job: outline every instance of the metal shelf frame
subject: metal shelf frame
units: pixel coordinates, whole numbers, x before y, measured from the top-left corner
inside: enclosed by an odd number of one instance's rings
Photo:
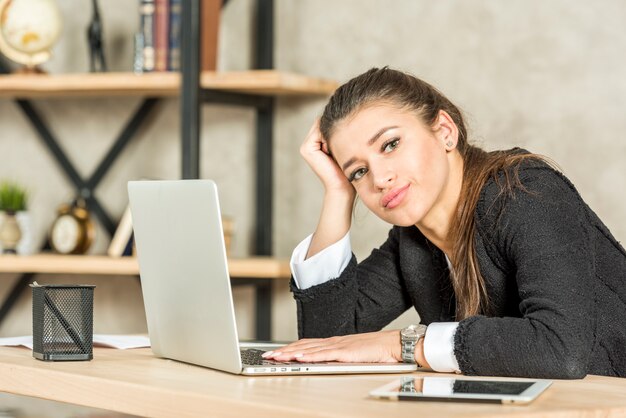
[[[267,96],[250,94],[232,93],[200,88],[200,14],[201,0],[182,0],[181,46],[181,65],[182,81],[180,103],[182,172],[181,179],[196,179],[200,177],[200,134],[201,130],[200,107],[204,102],[251,107],[256,110],[256,127],[257,145],[255,179],[256,198],[254,255],[268,256],[272,254],[272,238],[273,154],[272,149],[273,123],[275,99]],[[35,129],[38,135],[76,191],[77,197],[82,197],[108,233],[112,236],[116,228],[116,224],[96,197],[94,191],[113,164],[154,110],[160,98],[149,97],[145,99],[131,117],[91,176],[87,179],[81,177],[73,164],[40,114],[29,100],[16,98],[15,102]],[[274,0],[256,0],[255,54],[255,69],[273,69],[274,30]],[[248,281],[237,280],[236,284],[253,285],[256,291],[256,337],[260,340],[270,340],[271,331],[272,279],[252,279]],[[0,306],[0,324],[35,275],[32,272],[20,276]],[[9,73],[8,68],[0,59],[0,73]]]
[[[255,205],[255,255],[271,256],[272,252],[273,174],[273,123],[275,99],[272,97],[219,92],[200,88],[200,32],[201,0],[183,0],[182,19],[185,23],[182,27],[181,42],[181,64],[182,80],[181,103],[182,179],[197,179],[200,175],[200,135],[201,131],[200,108],[203,103],[218,103],[253,107],[256,111],[256,136]],[[255,53],[255,69],[272,69],[274,54],[274,0],[256,0]],[[272,280],[254,281],[256,288],[256,301],[257,339],[271,340]]]
[[[61,170],[76,190],[76,196],[84,199],[89,209],[93,212],[109,235],[113,236],[117,225],[96,197],[94,191],[100,182],[108,172],[113,164],[152,112],[159,100],[155,98],[149,98],[145,99],[131,117],[90,177],[86,179],[82,178],[41,115],[29,100],[15,98],[15,102],[37,133],[38,137],[49,151]],[[0,325],[22,294],[35,277],[35,273],[23,273],[18,278],[8,292],[0,306]],[[0,74],[9,73],[9,69],[4,62],[0,59]]]

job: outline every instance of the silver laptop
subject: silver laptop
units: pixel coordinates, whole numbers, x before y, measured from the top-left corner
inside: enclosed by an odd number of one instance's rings
[[[385,364],[339,363],[335,362],[307,364],[297,362],[287,363],[265,360],[260,356],[268,345],[243,348],[239,344],[220,214],[217,187],[212,180],[181,180],[177,181],[133,181],[128,183],[131,212],[150,342],[155,355],[237,374],[256,375],[279,374],[389,373],[415,371],[416,365],[399,363]]]

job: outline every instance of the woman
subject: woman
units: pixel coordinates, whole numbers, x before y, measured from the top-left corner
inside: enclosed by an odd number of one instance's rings
[[[461,111],[431,85],[399,71],[386,68],[369,70],[337,89],[301,147],[301,154],[322,181],[325,191],[321,216],[315,233],[296,248],[292,261],[294,277],[292,288],[297,304],[300,341],[264,355],[282,361],[414,362],[437,371],[457,371],[465,374],[559,378],[581,378],[588,374],[626,377],[626,252],[575,190],[574,186],[542,157],[517,149],[489,153],[469,144]],[[354,200],[357,195],[372,212],[393,226],[385,243],[359,264],[351,254],[348,234]],[[413,305],[427,329],[419,328],[380,331],[383,327]]]

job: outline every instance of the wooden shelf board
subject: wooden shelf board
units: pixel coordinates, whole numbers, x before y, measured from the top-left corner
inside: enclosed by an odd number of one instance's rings
[[[130,96],[166,97],[179,95],[181,78],[179,73],[169,72],[143,74],[123,73],[97,73],[46,75],[34,75],[20,74],[0,75],[0,97],[9,98],[30,98],[43,97],[52,98],[75,97]],[[237,72],[205,72],[201,74],[201,86],[205,89],[269,96],[296,95],[303,96],[330,95],[338,86],[335,81],[316,78],[273,70],[253,70]]]
[[[95,255],[72,255],[39,254],[30,256],[0,255],[0,273],[48,273],[75,274],[138,275],[139,269],[136,257],[123,257],[117,258]],[[242,259],[228,259],[229,271],[232,278],[256,278],[279,279],[289,279],[291,275],[288,261],[269,257],[254,257]]]
[[[282,72],[274,70],[254,70],[256,71],[236,72],[205,72],[201,74],[201,86],[206,89],[212,89],[254,94],[264,95],[331,95],[339,85],[334,81],[310,77],[293,73]]]

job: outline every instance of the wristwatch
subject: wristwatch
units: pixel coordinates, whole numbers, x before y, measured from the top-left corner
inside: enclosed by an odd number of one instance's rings
[[[404,328],[400,331],[401,341],[401,349],[402,361],[406,363],[417,363],[415,357],[415,348],[419,340],[424,337],[427,329],[427,325],[420,324],[418,325],[410,325]]]

